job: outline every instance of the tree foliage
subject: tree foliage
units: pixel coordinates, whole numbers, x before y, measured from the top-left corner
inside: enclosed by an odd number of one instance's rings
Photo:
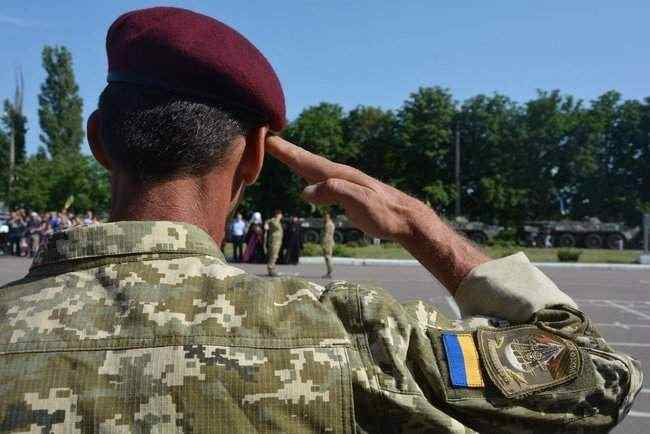
[[[427,202],[448,216],[452,214],[454,199],[460,194],[463,214],[470,219],[516,226],[528,219],[582,218],[596,216],[603,220],[625,220],[633,225],[638,223],[640,211],[650,212],[650,99],[625,101],[617,91],[610,91],[587,103],[557,91],[539,91],[533,99],[519,104],[502,94],[478,95],[457,103],[449,89],[423,86],[408,96],[401,107],[394,111],[360,105],[347,112],[340,105],[326,102],[304,109],[283,133],[284,137],[314,152],[341,163],[350,164]],[[16,183],[11,195],[7,192],[5,179],[1,179],[0,201],[41,211],[60,208],[70,195],[75,195],[74,207],[78,210],[92,208],[100,212],[109,209],[108,173],[90,157],[79,153],[82,137],[82,104],[74,77],[70,52],[64,47],[44,47],[42,62],[48,76],[41,87],[39,116],[43,145],[35,155],[25,156],[26,118],[6,100],[0,121],[0,177],[6,177],[9,138],[16,133]],[[273,157],[267,157],[259,181],[247,189],[240,209],[248,212],[261,211],[266,215],[278,207],[290,214],[309,214],[317,211],[299,199],[304,183]],[[457,189],[454,178],[454,139],[457,132],[461,138],[461,188]]]
[[[437,87],[419,89],[410,95],[398,113],[399,125],[399,139],[396,144],[401,156],[398,168],[399,174],[395,181],[398,187],[427,201],[444,212],[452,201],[455,194],[452,182],[454,173],[450,171],[449,157],[454,133],[454,119],[456,112],[456,104],[449,90]]]
[[[0,119],[0,121],[4,130],[7,142],[13,135],[15,150],[15,164],[18,165],[25,161],[26,155],[26,146],[27,118],[22,113],[9,99],[5,99],[3,105],[3,113]]]
[[[82,115],[82,101],[78,93],[79,89],[76,83],[73,69],[71,53],[64,47],[56,47],[45,46],[42,53],[42,63],[47,75],[45,81],[41,86],[41,92],[38,97],[39,103],[39,119],[42,132],[40,138],[53,158],[70,153],[78,153],[83,140]]]
[[[0,195],[8,195],[10,191],[10,173],[11,169],[10,156],[10,148],[12,141],[14,146],[14,165],[20,165],[25,161],[26,155],[26,145],[27,119],[22,112],[22,87],[17,87],[16,96],[13,102],[8,99],[4,99],[2,115],[0,117]],[[22,75],[21,77],[20,86],[22,86]]]
[[[650,208],[650,99],[624,101],[619,93],[610,91],[587,103],[556,91],[539,91],[535,98],[520,104],[501,94],[478,95],[458,104],[448,89],[431,87],[419,89],[408,97],[401,108],[394,113],[376,107],[358,106],[346,113],[336,104],[324,103],[305,109],[285,131],[286,138],[326,157],[355,166],[420,198],[450,216],[456,195],[461,194],[463,214],[470,219],[515,225],[529,219],[581,219],[595,215],[603,220],[622,220],[638,225],[639,212]],[[298,179],[273,159],[269,159],[249,202],[267,213],[279,205],[292,212],[310,212],[298,197],[302,186]],[[461,153],[461,189],[457,192],[454,183],[454,136],[457,129],[460,133]]]
[[[41,146],[36,154],[28,157],[25,154],[26,119],[10,101],[4,101],[4,113],[0,120],[0,160],[5,164],[8,160],[8,146],[10,135],[14,134],[16,145],[16,165],[15,178],[11,192],[3,191],[0,199],[12,207],[22,207],[38,211],[60,210],[69,196],[74,196],[73,209],[80,212],[90,208],[103,213],[108,210],[110,198],[108,172],[91,157],[80,153],[80,146],[83,139],[82,118],[82,103],[74,77],[71,54],[65,47],[47,47],[43,49],[42,57],[46,75],[39,97],[39,118],[42,131],[41,139],[48,152]]]
[[[109,190],[108,173],[92,157],[79,154],[70,155],[65,159],[59,158],[50,160],[40,153],[30,157],[17,169],[15,186],[11,206],[16,207],[23,207],[41,212],[46,211],[61,210],[68,197],[75,196],[72,208],[78,212],[82,212],[88,209],[104,212],[108,210],[110,194]]]

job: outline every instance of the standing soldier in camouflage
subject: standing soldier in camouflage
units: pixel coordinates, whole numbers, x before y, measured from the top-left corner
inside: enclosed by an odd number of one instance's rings
[[[325,212],[324,217],[324,230],[322,240],[322,245],[324,258],[327,270],[327,274],[322,277],[325,278],[331,278],[333,270],[332,264],[332,260],[333,252],[335,241],[334,239],[335,225],[333,221],[329,212]]]
[[[334,163],[270,134],[286,126],[283,93],[274,71],[258,50],[239,33],[211,18],[178,8],[154,8],[126,13],[110,27],[107,39],[109,81],[87,126],[89,144],[96,159],[110,171],[112,195],[110,223],[76,227],[53,235],[38,253],[27,276],[0,289],[0,431],[52,433],[387,433],[606,433],[626,416],[643,381],[638,362],[609,346],[577,304],[521,253],[492,261],[446,225],[433,210],[421,202],[349,166]],[[400,243],[453,294],[464,316],[462,320],[448,320],[433,305],[416,300],[402,305],[381,288],[337,281],[324,288],[299,278],[264,279],[228,265],[218,247],[224,237],[226,217],[235,209],[245,186],[256,182],[267,151],[308,182],[302,197],[315,205],[340,205],[353,223],[368,235]]]
[[[279,275],[276,270],[276,264],[281,250],[283,238],[283,232],[282,219],[283,215],[281,210],[276,210],[273,217],[268,220],[265,224],[267,231],[267,242],[268,250],[267,265],[268,275],[272,277],[278,277]]]

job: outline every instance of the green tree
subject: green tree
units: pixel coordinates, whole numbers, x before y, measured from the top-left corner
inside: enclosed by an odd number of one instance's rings
[[[534,219],[544,218],[548,219],[563,218],[562,210],[566,212],[567,200],[571,196],[570,187],[565,180],[571,176],[569,169],[570,165],[569,145],[583,109],[581,101],[576,101],[573,97],[560,94],[559,90],[549,91],[539,91],[536,98],[527,102],[520,126],[524,144],[523,152],[516,157],[519,169],[515,173],[512,179],[513,185],[526,187],[528,191],[524,217]]]
[[[50,155],[54,158],[71,153],[78,153],[83,140],[82,115],[82,100],[78,94],[79,89],[76,83],[73,69],[71,53],[64,47],[56,47],[45,46],[42,53],[42,63],[47,75],[45,82],[41,86],[41,92],[38,97],[39,103],[39,120],[42,131],[40,139],[46,145]]]
[[[9,178],[9,138],[5,132],[0,128],[0,202],[6,202],[8,198]]]
[[[572,217],[580,219],[589,216],[597,216],[603,219],[611,219],[608,203],[617,187],[613,179],[622,168],[611,166],[612,152],[617,152],[614,140],[614,127],[618,118],[621,95],[616,92],[607,92],[592,102],[590,106],[576,114],[577,118],[573,132],[568,138],[564,151],[565,166],[559,174],[558,181],[562,186],[569,204]]]
[[[15,149],[15,164],[18,165],[22,164],[26,158],[26,146],[27,118],[22,113],[22,109],[18,107],[8,99],[4,100],[3,114],[1,118],[2,126],[8,137],[13,137]]]
[[[361,170],[383,181],[390,182],[397,174],[398,166],[397,162],[400,157],[396,152],[399,147],[398,125],[396,116],[390,111],[385,111],[378,107],[358,106],[350,111],[343,121],[343,127],[344,143],[357,151],[357,157],[350,163]]]
[[[647,100],[643,102],[633,100],[623,101],[620,94],[614,91],[608,91],[593,102],[589,111],[591,148],[593,149],[589,175],[584,174],[576,180],[576,202],[575,211],[578,216],[590,215],[612,220],[625,220],[632,224],[638,224],[640,217],[640,211],[650,199],[648,170],[650,159],[650,120]]]
[[[16,171],[16,178],[10,204],[13,207],[23,207],[41,212],[59,208],[50,208],[52,187],[51,186],[52,177],[51,166],[51,161],[43,156],[38,154],[28,158],[25,163],[18,167]]]
[[[421,88],[407,99],[398,114],[400,137],[398,153],[401,157],[399,174],[395,181],[397,185],[408,192],[428,201],[435,207],[444,211],[454,198],[454,188],[451,182],[454,175],[450,172],[450,149],[453,139],[453,123],[456,112],[456,105],[449,90],[438,87]]]
[[[457,117],[457,124],[460,131],[461,153],[461,194],[463,214],[473,219],[489,222],[506,223],[521,219],[528,190],[525,185],[518,185],[512,180],[518,170],[518,163],[526,151],[523,145],[520,123],[522,112],[521,108],[506,96],[496,94],[491,96],[479,95],[469,99],[464,102]]]
[[[10,198],[12,187],[12,176],[15,176],[15,167],[23,163],[26,156],[25,138],[27,129],[26,127],[27,119],[23,114],[23,102],[24,90],[23,77],[19,68],[16,72],[16,86],[13,102],[6,98],[3,105],[3,111],[0,119],[0,196]]]
[[[283,132],[283,137],[311,151],[340,162],[348,162],[354,159],[357,154],[356,150],[344,143],[343,134],[343,124],[344,114],[343,110],[339,105],[323,102],[316,106],[306,108]],[[258,182],[247,189],[245,198],[240,208],[246,212],[260,211],[266,216],[270,215],[275,208],[281,208],[288,214],[308,214],[315,211],[299,197],[304,185],[300,179],[272,157],[267,157]]]
[[[650,132],[650,97],[644,99],[642,103],[635,102],[634,104],[638,104],[638,121],[635,122],[634,134],[635,140],[635,149],[628,153],[632,156],[633,162],[631,165],[630,177],[632,180],[632,188],[637,192],[638,196],[634,205],[635,215],[629,216],[635,224],[638,222],[638,211],[650,213],[650,169]],[[623,106],[624,116],[622,116],[625,121],[621,123],[621,127],[628,122],[627,107]],[[636,118],[630,114],[629,118]],[[629,111],[636,111],[633,108]]]
[[[283,132],[283,136],[289,140],[309,150],[341,163],[346,163],[355,159],[359,150],[344,141],[343,130],[344,111],[340,105],[323,102],[318,105],[306,108],[300,114]]]
[[[79,154],[70,154],[68,158],[48,159],[43,153],[39,153],[28,158],[24,164],[18,167],[12,205],[42,211],[60,210],[69,196],[73,195],[75,199],[72,207],[73,211],[80,212],[91,209],[101,212],[108,211],[110,199],[108,173],[92,157]]]

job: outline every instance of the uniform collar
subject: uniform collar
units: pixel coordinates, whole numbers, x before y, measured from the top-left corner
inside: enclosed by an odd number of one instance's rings
[[[32,265],[31,270],[45,266],[70,261],[75,261],[106,257],[130,255],[157,254],[165,253],[189,255],[204,255],[213,256],[223,260],[223,255],[214,241],[206,232],[191,224],[166,221],[124,221],[77,227],[51,235],[46,245],[40,248]]]

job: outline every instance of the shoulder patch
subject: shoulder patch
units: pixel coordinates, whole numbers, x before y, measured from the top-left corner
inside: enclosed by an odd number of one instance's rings
[[[493,382],[506,397],[513,398],[519,398],[544,389],[565,383],[577,377],[581,366],[581,358],[577,347],[572,343],[552,333],[542,330],[535,326],[519,326],[502,329],[479,329],[477,333],[477,340],[486,371]]]

